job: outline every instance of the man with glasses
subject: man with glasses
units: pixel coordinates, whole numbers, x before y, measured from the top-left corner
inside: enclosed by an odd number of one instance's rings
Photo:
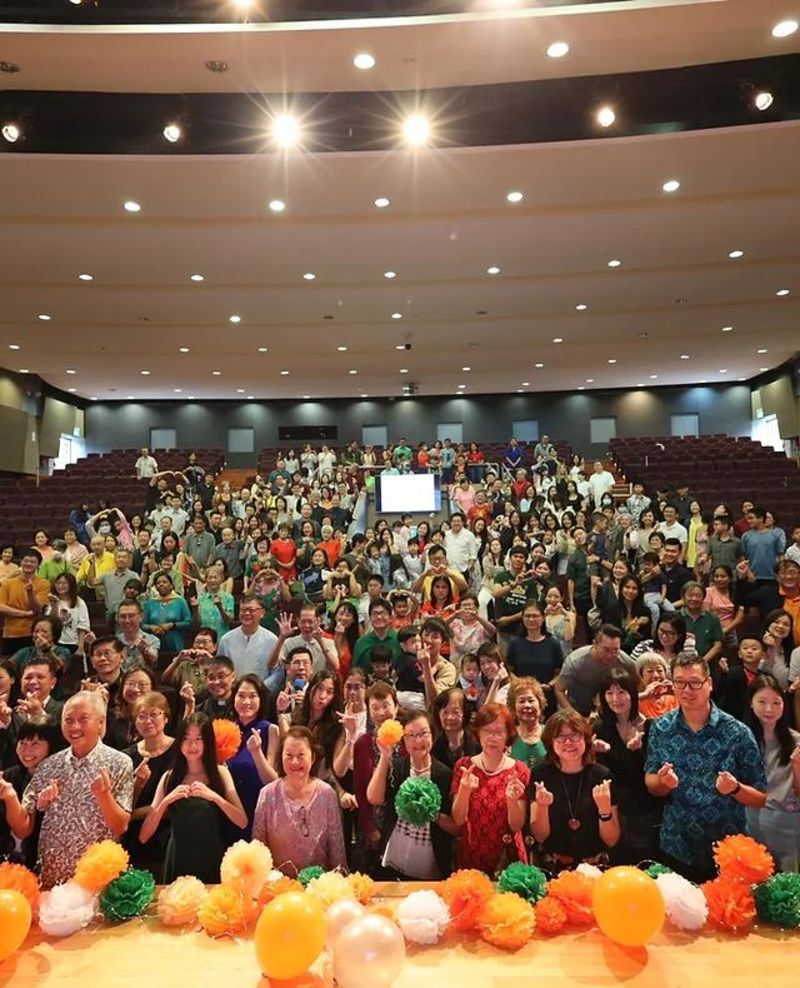
[[[660,837],[664,861],[689,879],[699,882],[714,878],[713,844],[727,835],[746,832],[745,807],[761,808],[765,805],[767,783],[762,759],[751,730],[711,702],[712,685],[708,663],[694,655],[681,653],[672,662],[672,680],[679,707],[651,722],[647,749],[645,782],[650,793],[666,800]]]
[[[602,624],[595,633],[593,644],[575,649],[565,661],[554,687],[556,697],[561,708],[574,709],[584,716],[588,716],[592,713],[595,695],[611,669],[621,669],[629,673],[636,682],[638,678],[636,664],[628,654],[621,650],[622,630],[610,624]]]
[[[265,607],[257,595],[249,593],[241,597],[239,607],[240,626],[223,635],[218,645],[218,654],[232,659],[237,678],[252,672],[265,682],[268,675],[268,662],[277,642],[277,637],[267,629],[262,627],[260,622],[265,612]]]

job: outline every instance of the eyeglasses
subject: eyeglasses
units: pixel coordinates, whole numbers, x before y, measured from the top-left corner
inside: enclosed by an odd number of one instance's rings
[[[259,612],[263,609],[259,607],[240,607],[240,614],[254,614]]]
[[[506,739],[507,734],[505,729],[495,730],[484,729],[479,732],[489,738],[496,739]]]
[[[563,744],[568,743],[579,743],[584,740],[583,735],[573,734],[562,734],[554,737],[554,743],[559,743]]]
[[[708,680],[708,677],[701,680],[673,680],[673,690],[678,691],[689,690],[693,692],[699,691],[705,684]]]
[[[431,737],[431,732],[428,730],[419,732],[411,733],[407,733],[405,736],[406,740],[414,742],[421,741],[427,738]]]

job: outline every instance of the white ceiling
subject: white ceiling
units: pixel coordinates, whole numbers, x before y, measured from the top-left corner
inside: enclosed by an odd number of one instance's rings
[[[782,362],[798,349],[800,186],[800,122],[662,136],[516,147],[249,157],[0,156],[0,360],[88,398],[173,398],[176,390],[200,398],[395,395],[406,381],[418,382],[421,394],[452,393],[463,382],[468,393],[559,389],[711,382],[748,377]],[[676,63],[676,30],[660,36],[648,55],[652,25],[679,14],[685,25],[710,17],[718,31],[704,35],[703,56],[692,48],[698,35],[685,32],[687,62],[775,52],[769,28],[787,12],[785,3],[647,4],[620,22],[635,67]],[[320,67],[357,48],[361,27],[290,31],[249,34],[247,44],[290,40],[299,65],[316,50]],[[426,85],[451,83],[468,65],[469,21],[442,18],[439,55],[423,73]],[[109,36],[56,38],[48,31],[0,37],[0,58],[14,57],[14,44],[58,44],[53,71],[63,71],[61,44],[111,43]],[[567,17],[574,49],[616,13],[580,7]],[[186,36],[170,37],[160,28],[151,37],[176,52],[173,83],[190,79],[180,69]],[[538,66],[514,76],[513,56],[476,81],[537,77]],[[321,70],[305,87],[353,88],[350,70],[329,77]],[[395,39],[403,29],[425,34],[424,27],[369,26],[371,37]],[[76,72],[92,89],[93,72],[115,69],[90,57]],[[610,70],[599,53],[595,65],[573,62],[571,53],[560,72]],[[510,40],[544,20],[528,16],[515,18]],[[167,61],[145,59],[141,78],[158,78]],[[26,88],[56,83],[23,67]],[[265,203],[276,196],[287,200],[285,214],[270,214]],[[143,205],[139,215],[126,215],[121,204],[132,197]],[[127,61],[120,57],[117,89],[126,89]],[[514,188],[525,193],[524,202],[511,206],[504,197]],[[682,187],[670,196],[660,187],[674,177]],[[393,201],[384,211],[372,204],[381,194]],[[136,35],[115,38],[124,48],[142,39]],[[206,275],[202,285],[188,280],[192,271]],[[77,280],[81,271],[95,275],[91,284]],[[735,248],[747,252],[737,261],[726,256]],[[411,352],[394,349],[410,339]]]

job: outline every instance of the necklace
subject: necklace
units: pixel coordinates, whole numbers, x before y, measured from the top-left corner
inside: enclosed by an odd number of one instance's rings
[[[479,755],[480,766],[485,774],[490,777],[498,775],[505,770],[503,767],[503,759],[501,758],[500,764],[498,768],[490,772],[486,767],[483,753],[481,752],[480,757]]]
[[[569,809],[569,817],[567,823],[571,830],[576,831],[581,828],[581,822],[577,817],[575,811],[578,808],[584,775],[581,769],[580,777],[575,798],[575,806],[574,808],[569,796],[564,779],[564,772],[560,772],[560,779],[565,798]]]
[[[430,774],[432,764],[431,759],[428,759],[424,765],[417,770],[412,763],[410,766],[410,776],[415,777],[426,776]]]

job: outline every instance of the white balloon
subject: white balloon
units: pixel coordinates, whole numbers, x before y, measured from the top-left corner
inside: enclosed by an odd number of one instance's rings
[[[405,941],[399,928],[389,918],[376,914],[368,914],[350,922],[341,932],[336,940],[333,969],[338,988],[388,988],[402,969],[406,954]]]
[[[326,941],[329,948],[333,949],[338,936],[349,923],[365,915],[367,911],[356,899],[343,899],[335,902],[326,910]]]

